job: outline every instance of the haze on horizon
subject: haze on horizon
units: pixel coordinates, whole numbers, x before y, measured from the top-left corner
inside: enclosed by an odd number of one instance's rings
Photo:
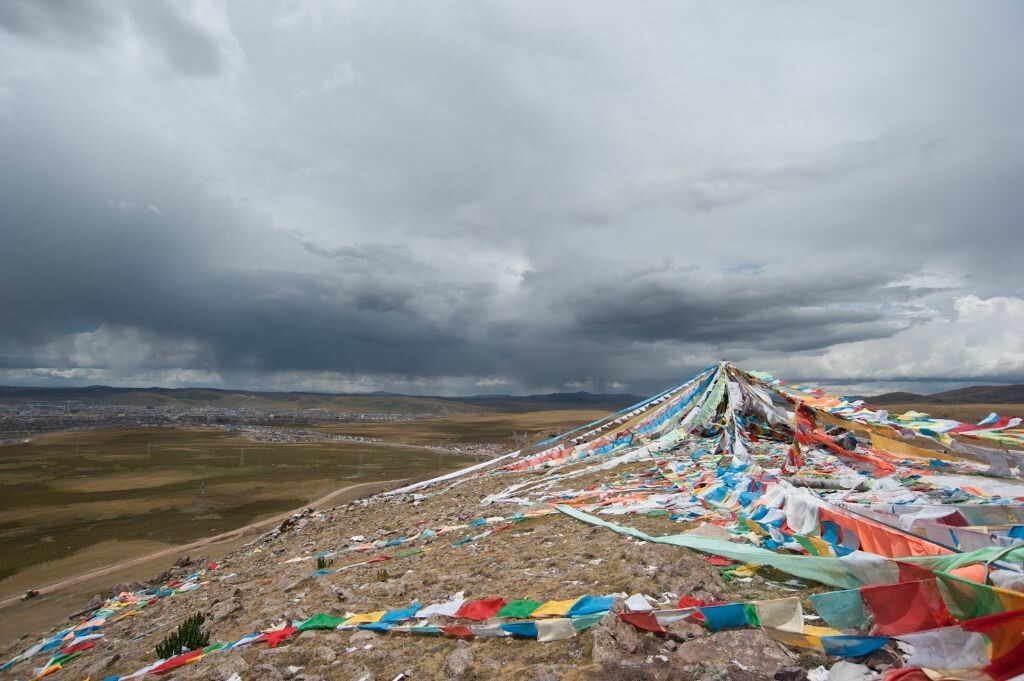
[[[486,2],[124,0],[4,1],[0,15],[0,385],[194,386],[339,392],[383,390],[411,394],[533,393],[571,391],[651,393],[722,359],[794,380],[824,381],[861,395],[903,389],[927,393],[977,383],[1024,382],[1024,281],[1019,262],[1024,179],[1024,5],[1013,1],[739,5],[714,2]]]

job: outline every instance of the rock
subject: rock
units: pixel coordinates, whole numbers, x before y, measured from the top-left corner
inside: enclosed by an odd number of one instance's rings
[[[704,667],[723,667],[737,664],[741,669],[750,670],[759,678],[770,678],[781,665],[790,664],[790,659],[780,646],[759,629],[720,631],[712,636],[691,640],[680,644],[674,655],[676,661],[686,666],[697,665]]]
[[[110,671],[121,658],[121,654],[115,653],[111,655],[95,655],[96,659],[87,659],[88,666],[83,667],[80,671],[84,676],[82,678],[93,678],[91,677],[102,678],[108,675],[104,672]],[[96,651],[89,651],[95,653]]]
[[[281,588],[285,591],[290,591],[308,583],[312,578],[310,575],[306,574],[290,581]]]
[[[149,588],[146,584],[136,582],[134,583],[120,583],[113,586],[110,591],[110,597],[113,598],[124,592],[132,593]]]
[[[351,663],[347,663],[343,668],[345,674],[342,678],[364,681],[374,681],[375,678],[372,671],[364,665],[355,665]]]
[[[273,665],[265,664],[261,664],[253,668],[253,679],[259,679],[262,681],[283,681],[283,676]]]
[[[640,637],[636,629],[619,619],[617,615],[622,609],[622,604],[617,602],[613,605],[612,612],[591,629],[592,635],[592,658],[595,663],[604,664],[618,664],[624,654],[634,654],[641,650],[642,644]]]
[[[69,616],[69,619],[78,619],[83,615],[90,613],[101,607],[104,604],[105,600],[101,595],[98,594],[93,596],[83,608],[74,613]]]
[[[315,649],[314,653],[317,658],[326,662],[332,662],[337,658],[337,653],[332,648],[325,646],[320,646]]]
[[[702,637],[707,634],[707,630],[702,626],[694,622],[683,620],[670,624],[667,628],[668,632],[666,637],[677,642],[684,642],[696,638]]]
[[[217,655],[208,657],[203,660],[201,669],[205,678],[214,679],[219,681],[230,677],[234,674],[241,676],[246,676],[250,666],[240,654],[231,654],[229,655]],[[257,676],[253,678],[263,678]]]
[[[164,584],[173,580],[173,576],[170,570],[166,570],[159,575],[147,581],[150,586],[156,586]]]
[[[186,567],[191,566],[192,562],[189,556],[183,556],[176,560],[173,564],[174,567]]]
[[[676,641],[669,639],[664,642],[661,647],[661,651],[665,653],[669,653],[673,652],[678,648],[678,644]]]
[[[215,622],[219,622],[239,613],[242,609],[241,605],[236,601],[224,601],[216,604],[211,608],[209,612],[211,619]]]
[[[309,649],[299,646],[290,646],[275,648],[267,648],[259,651],[256,656],[256,662],[263,664],[268,664],[272,665],[276,668],[283,668],[286,662],[292,659],[304,659]]]
[[[456,649],[446,656],[444,664],[444,668],[447,674],[456,679],[468,679],[473,677],[471,672],[474,661],[474,656],[471,648],[467,645],[457,645]],[[460,639],[459,644],[466,643]]]
[[[354,645],[363,643],[374,640],[379,636],[375,633],[369,630],[358,630],[353,632],[349,638],[350,645]]]
[[[773,679],[776,681],[805,681],[807,678],[807,671],[801,667],[789,666],[785,666],[778,669],[774,674]]]

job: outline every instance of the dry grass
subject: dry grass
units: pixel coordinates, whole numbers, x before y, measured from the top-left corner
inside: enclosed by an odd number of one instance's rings
[[[879,408],[885,409],[891,414],[900,414],[911,410],[926,413],[933,417],[951,419],[967,423],[975,423],[994,412],[1002,416],[1011,416],[1024,415],[1024,404],[957,404],[953,405],[916,403],[885,405]]]
[[[524,434],[534,437],[557,434],[607,415],[606,411],[592,410],[556,410],[520,413],[453,416],[414,421],[383,423],[358,423],[318,427],[325,432],[357,436],[379,437],[389,441],[423,445],[466,443],[498,443],[512,446],[516,442],[513,433]]]

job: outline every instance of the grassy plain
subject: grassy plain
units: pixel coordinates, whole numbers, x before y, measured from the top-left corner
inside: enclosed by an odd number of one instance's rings
[[[230,530],[266,516],[294,509],[346,484],[419,476],[464,466],[467,458],[400,446],[367,446],[354,443],[258,444],[230,432],[204,429],[123,429],[41,435],[28,443],[0,448],[0,580],[39,563],[61,560],[90,548],[128,540],[169,546]]]
[[[464,415],[403,422],[357,424],[322,428],[329,432],[378,437],[389,441],[384,444],[345,442],[288,444],[256,443],[232,432],[209,429],[117,429],[40,435],[23,444],[0,447],[0,596],[7,596],[60,577],[218,534],[298,507],[348,484],[407,478],[422,478],[474,463],[474,459],[423,449],[423,445],[446,443],[495,443],[512,448],[514,432],[535,435],[566,431],[605,414],[587,409],[510,414]]]
[[[342,424],[319,427],[318,430],[338,434],[378,437],[394,442],[421,445],[484,443],[496,443],[511,446],[515,445],[514,432],[530,436],[558,434],[607,415],[608,411],[594,410],[547,410],[532,412],[450,416],[403,422]]]

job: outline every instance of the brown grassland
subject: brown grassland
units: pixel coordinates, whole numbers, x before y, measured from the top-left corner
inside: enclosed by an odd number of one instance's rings
[[[0,597],[7,597],[70,573],[83,571],[227,531],[296,508],[337,489],[355,483],[427,477],[473,463],[476,458],[423,449],[423,445],[487,443],[514,446],[513,432],[533,436],[563,431],[602,416],[604,412],[567,410],[512,414],[464,415],[403,422],[361,424],[323,428],[329,432],[378,437],[388,441],[380,445],[351,442],[285,444],[253,442],[233,432],[211,429],[119,429],[39,435],[26,444],[0,447]],[[135,569],[132,578],[144,576]]]

